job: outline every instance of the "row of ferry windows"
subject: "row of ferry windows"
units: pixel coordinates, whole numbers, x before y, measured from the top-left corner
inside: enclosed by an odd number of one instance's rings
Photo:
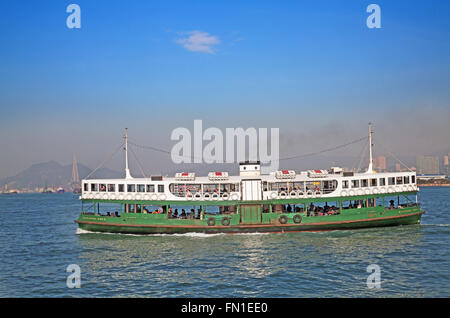
[[[120,192],[127,192],[150,192],[148,193],[154,192],[157,188],[157,192],[162,193],[164,192],[164,185],[157,185],[157,187],[154,185],[144,185],[126,184],[128,185],[122,184],[90,184],[90,191],[95,192],[116,192],[116,185],[117,187],[117,191]],[[89,191],[89,184],[85,183],[84,186],[84,191]]]
[[[386,178],[381,178],[377,179],[375,178],[371,179],[351,180],[344,180],[342,186],[345,189],[349,188],[351,184],[351,188],[370,187],[392,185],[415,184],[415,176],[400,176],[398,177],[391,177],[387,178],[387,185],[386,182]]]

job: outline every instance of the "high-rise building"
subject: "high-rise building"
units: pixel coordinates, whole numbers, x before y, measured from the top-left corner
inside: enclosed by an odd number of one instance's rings
[[[416,157],[417,167],[417,173],[420,174],[438,174],[440,173],[439,164],[439,157],[429,156],[418,156]]]
[[[445,155],[447,156],[444,156],[444,166],[448,166],[449,164],[449,156]]]
[[[373,164],[375,172],[376,171],[382,172],[386,171],[386,157],[384,156],[378,156],[373,159]]]

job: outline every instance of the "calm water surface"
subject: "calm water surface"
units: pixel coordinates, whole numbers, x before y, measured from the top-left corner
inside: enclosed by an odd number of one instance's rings
[[[199,234],[139,236],[115,234],[78,233],[74,219],[78,218],[81,202],[71,194],[34,194],[0,195],[0,297],[450,297],[450,188],[422,188],[419,197],[425,212],[421,225],[376,229],[314,233],[214,235]],[[81,269],[81,289],[69,289],[66,285],[67,275],[66,269],[69,264],[78,264]],[[381,267],[381,289],[368,289],[366,283],[368,274],[366,269],[372,263]]]

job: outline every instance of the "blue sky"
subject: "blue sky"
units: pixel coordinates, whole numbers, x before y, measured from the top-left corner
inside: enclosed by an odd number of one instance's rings
[[[194,119],[202,119],[208,127],[279,127],[282,135],[301,135],[304,147],[292,146],[298,154],[319,144],[325,147],[357,138],[366,132],[367,121],[373,120],[391,148],[399,148],[400,155],[411,155],[415,152],[432,153],[448,147],[449,128],[444,125],[449,119],[450,97],[450,3],[445,1],[137,1],[17,1],[0,3],[0,131],[4,137],[0,145],[5,150],[0,156],[0,177],[11,175],[33,163],[53,159],[69,163],[75,150],[81,161],[94,166],[118,143],[125,126],[144,144],[170,147],[170,131],[178,126],[191,127]],[[71,2],[81,6],[81,29],[68,29],[66,8]],[[381,29],[368,29],[366,8],[371,2],[381,6]],[[189,50],[189,38],[198,34],[206,47]],[[333,132],[333,127],[340,127],[331,137],[320,132]],[[408,118],[410,124],[400,123],[396,118]],[[308,144],[309,136],[321,137]]]

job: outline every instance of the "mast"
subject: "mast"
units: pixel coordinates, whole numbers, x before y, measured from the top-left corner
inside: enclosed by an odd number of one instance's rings
[[[373,146],[372,141],[372,133],[373,135],[372,127],[372,123],[369,123],[369,165],[366,173],[373,173],[373,163],[372,146]]]
[[[126,179],[132,179],[132,176],[131,176],[128,164],[128,139],[127,132],[128,128],[125,128],[125,133],[124,137],[125,141],[125,171]]]

